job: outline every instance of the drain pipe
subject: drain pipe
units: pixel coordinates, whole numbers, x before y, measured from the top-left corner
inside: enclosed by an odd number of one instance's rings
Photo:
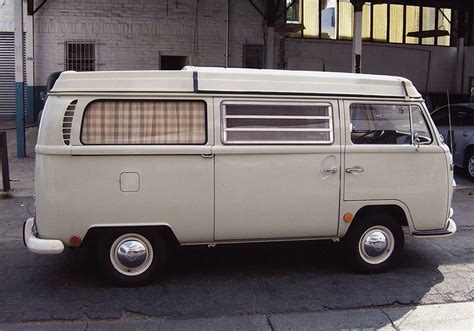
[[[230,31],[229,27],[230,21],[229,23],[230,15],[230,0],[227,0],[226,3],[226,22],[225,41],[225,67],[226,69],[229,65],[229,38],[230,40],[229,31]]]
[[[197,32],[198,26],[198,0],[195,0],[194,22],[193,41],[192,50],[191,65],[195,66],[195,60],[197,44],[197,36],[198,30]]]

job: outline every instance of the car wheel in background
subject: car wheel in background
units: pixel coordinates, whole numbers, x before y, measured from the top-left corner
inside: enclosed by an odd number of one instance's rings
[[[466,153],[464,168],[466,176],[469,180],[474,182],[474,150],[471,149],[471,150]]]

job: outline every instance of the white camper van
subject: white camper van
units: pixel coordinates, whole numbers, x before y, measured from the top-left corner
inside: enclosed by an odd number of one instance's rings
[[[36,216],[26,221],[24,229],[25,245],[33,252],[41,254],[59,254],[66,248],[93,244],[104,269],[113,280],[130,285],[151,281],[165,261],[167,249],[171,244],[212,246],[222,244],[327,239],[344,242],[355,270],[362,272],[382,272],[395,263],[404,244],[404,232],[417,238],[450,236],[457,230],[452,218],[453,171],[452,158],[431,120],[421,96],[409,80],[397,77],[339,73],[186,67],[181,71],[112,72],[62,72],[47,100],[36,147]]]

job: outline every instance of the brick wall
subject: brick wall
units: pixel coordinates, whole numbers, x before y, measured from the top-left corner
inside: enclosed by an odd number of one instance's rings
[[[226,0],[198,0],[196,35],[194,27],[195,0],[63,0],[59,1],[48,1],[35,16],[35,35],[36,85],[44,85],[49,73],[64,70],[64,41],[89,40],[98,43],[98,70],[140,70],[159,69],[160,54],[188,56],[191,61],[193,50],[193,40],[196,39],[194,65],[207,66],[223,66],[225,62],[225,38]],[[247,0],[230,0],[230,30],[229,65],[233,67],[241,67],[243,62],[243,43],[263,43],[263,19]]]

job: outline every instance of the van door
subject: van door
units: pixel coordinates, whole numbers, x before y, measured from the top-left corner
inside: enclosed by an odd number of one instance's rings
[[[367,101],[345,100],[344,105],[344,115],[346,119],[346,142],[344,158],[344,200],[349,201],[359,200],[364,201],[385,200],[406,205],[417,230],[439,229],[443,227],[447,218],[449,170],[443,148],[438,144],[422,104],[410,104],[402,102],[382,101]],[[413,122],[413,132],[418,135],[420,143],[419,148],[413,144],[411,122]]]
[[[238,240],[257,240],[273,238],[296,238],[329,237],[337,234],[340,193],[340,160],[341,154],[339,116],[337,100],[303,100],[247,99],[229,100],[216,98],[214,103],[217,119],[215,132],[220,132],[220,137],[216,135],[216,141],[213,151],[215,157],[215,241]]]

